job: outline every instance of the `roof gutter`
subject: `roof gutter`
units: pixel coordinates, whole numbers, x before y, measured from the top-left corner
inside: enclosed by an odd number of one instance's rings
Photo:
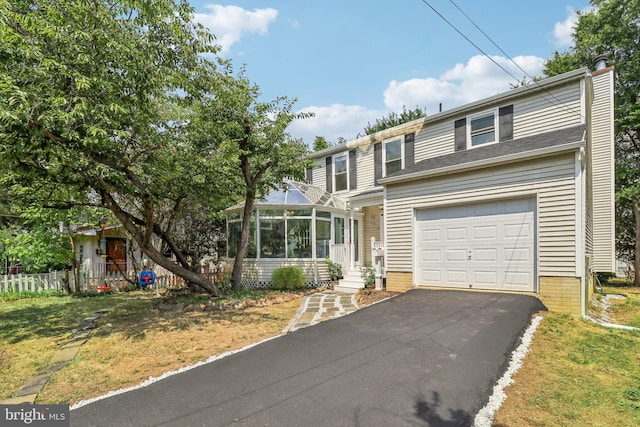
[[[436,169],[434,170],[411,173],[394,177],[384,178],[378,181],[384,185],[434,177],[458,172],[466,170],[475,169],[499,165],[534,158],[545,157],[564,152],[568,152],[577,150],[586,145],[586,141],[582,140],[577,142],[527,151],[519,153],[475,161]]]

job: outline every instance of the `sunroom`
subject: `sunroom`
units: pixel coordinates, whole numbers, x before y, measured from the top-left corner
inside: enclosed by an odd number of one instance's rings
[[[270,285],[273,272],[281,266],[298,265],[306,275],[306,287],[316,287],[330,284],[330,280],[326,260],[328,258],[344,267],[358,263],[361,256],[359,237],[361,233],[360,226],[362,213],[350,208],[345,201],[317,187],[303,183],[286,180],[281,189],[274,190],[255,204],[250,225],[250,237],[248,251],[244,261],[242,282],[245,287],[251,288],[266,287]],[[244,203],[226,209],[228,245],[228,257],[234,260],[240,235]]]

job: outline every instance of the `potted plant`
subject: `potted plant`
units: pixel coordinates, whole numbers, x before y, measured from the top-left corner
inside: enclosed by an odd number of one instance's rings
[[[342,266],[338,263],[333,262],[330,258],[326,258],[326,262],[328,267],[331,283],[332,281],[332,287],[338,284],[338,280],[342,278]]]

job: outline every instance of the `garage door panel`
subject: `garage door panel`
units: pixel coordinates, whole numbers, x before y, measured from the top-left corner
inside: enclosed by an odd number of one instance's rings
[[[485,248],[481,249],[475,249],[473,252],[473,259],[477,262],[487,262],[494,263],[498,261],[498,250],[495,248]]]
[[[446,231],[446,237],[447,241],[466,241],[467,239],[467,228],[465,227],[457,227],[455,228],[447,228]]]
[[[427,229],[421,231],[421,237],[420,241],[424,243],[433,243],[440,242],[441,240],[441,230],[439,229]]]
[[[502,287],[511,290],[530,291],[530,284],[533,279],[532,275],[527,272],[510,272],[505,275],[504,286]]]
[[[532,254],[529,248],[505,248],[504,252],[505,256],[505,260],[509,262],[513,262],[517,261],[527,263],[532,262],[533,258]]]
[[[499,279],[497,271],[479,271],[475,270],[474,273],[474,282],[476,286],[481,285],[485,288],[490,289],[494,288],[498,288]]]
[[[475,241],[482,240],[496,240],[498,236],[498,230],[497,226],[493,225],[489,225],[485,226],[473,226],[473,236]]]
[[[453,285],[462,286],[466,286],[469,282],[469,271],[464,270],[447,269],[445,273],[447,283]]]
[[[445,261],[450,263],[453,262],[465,262],[467,259],[467,249],[448,249],[444,251],[445,255]]]
[[[441,270],[430,270],[426,269],[421,271],[421,275],[423,280],[425,284],[431,284],[436,285],[442,282],[442,279]]]
[[[528,222],[524,223],[516,223],[504,224],[503,228],[504,232],[504,238],[508,240],[521,239],[532,239],[532,234],[530,228],[531,219],[522,218]]]
[[[426,261],[427,262],[441,262],[442,260],[441,253],[442,253],[439,249],[435,249],[433,250],[422,250],[421,253],[422,259]]]
[[[416,212],[417,226],[419,238],[415,272],[418,272],[417,283],[421,283],[449,287],[468,287],[485,289],[531,291],[535,291],[535,200],[518,200],[494,202],[421,211]]]

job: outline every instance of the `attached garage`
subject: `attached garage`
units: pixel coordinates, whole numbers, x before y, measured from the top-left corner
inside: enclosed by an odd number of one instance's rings
[[[416,273],[416,285],[532,292],[536,292],[536,200],[532,198],[526,199],[504,200],[462,205],[415,210],[414,240],[416,247],[414,272]]]

